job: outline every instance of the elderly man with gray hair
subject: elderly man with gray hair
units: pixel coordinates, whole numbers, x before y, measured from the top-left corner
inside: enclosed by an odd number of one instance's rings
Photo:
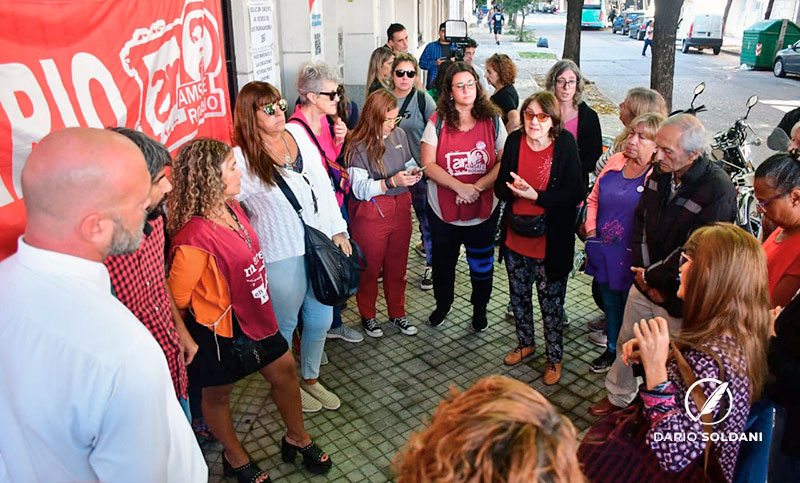
[[[682,245],[696,228],[718,221],[734,222],[736,211],[736,191],[729,178],[723,170],[707,158],[708,143],[705,128],[695,116],[680,114],[669,118],[662,123],[656,136],[657,151],[655,161],[659,168],[641,188],[643,192],[635,212],[632,238],[634,283],[628,294],[622,325],[617,342],[620,346],[634,336],[633,325],[642,319],[648,320],[658,316],[668,320],[670,333],[679,334],[682,320],[682,304],[676,293],[679,285],[678,276]],[[590,413],[601,416],[628,405],[636,396],[638,385],[634,368],[622,364],[620,350],[606,378],[605,384],[608,395],[589,409]]]

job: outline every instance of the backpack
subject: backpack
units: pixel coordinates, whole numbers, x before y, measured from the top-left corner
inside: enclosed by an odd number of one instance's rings
[[[399,112],[398,116],[403,117],[411,100],[411,96],[416,96],[417,100],[418,108],[419,111],[422,115],[424,119],[425,115],[425,100],[423,92],[414,87],[411,93],[406,97],[404,102]]]
[[[435,123],[436,133],[437,139],[438,139],[443,128],[444,121],[437,113]],[[492,116],[492,120],[495,130],[495,140],[499,133],[500,120],[498,115]]]

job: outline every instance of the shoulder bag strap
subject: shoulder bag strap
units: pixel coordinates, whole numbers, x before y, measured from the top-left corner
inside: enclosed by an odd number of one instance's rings
[[[309,136],[313,141],[317,148],[320,154],[326,162],[330,162],[329,161],[324,151],[312,130],[308,124],[302,120],[298,118],[291,118],[288,122],[294,122],[301,125],[307,132]]]
[[[399,117],[403,117],[409,105],[412,98],[416,95],[417,91],[414,87],[412,91],[412,92],[407,95],[403,103],[398,115]],[[424,116],[424,111],[423,114]]]
[[[301,223],[305,226],[305,222],[303,221],[302,214],[303,209],[302,208],[292,191],[284,179],[280,174],[276,173],[276,183],[292,206],[295,211],[300,219]]]
[[[678,348],[673,346],[672,353],[682,378],[689,388],[698,380],[686,359]],[[709,414],[700,415],[701,420],[705,423],[701,425],[704,433],[708,434],[708,439],[704,453],[704,469],[708,470],[708,464],[712,442],[710,436],[713,430],[710,425],[713,416]],[[699,411],[705,404],[707,399],[700,386],[696,386],[690,394]],[[720,374],[724,373],[724,368],[720,366]]]

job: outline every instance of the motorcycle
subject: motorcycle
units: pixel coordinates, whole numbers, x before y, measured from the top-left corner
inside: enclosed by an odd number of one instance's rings
[[[670,116],[683,113],[688,114],[695,116],[697,113],[706,111],[705,105],[701,105],[697,107],[694,107],[694,104],[698,96],[704,92],[706,86],[704,81],[696,86],[693,93],[693,98],[688,109],[680,110],[676,110],[670,113]]]

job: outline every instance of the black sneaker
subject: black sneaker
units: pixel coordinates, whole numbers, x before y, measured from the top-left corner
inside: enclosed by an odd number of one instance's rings
[[[409,335],[409,336],[417,334],[418,330],[415,326],[410,324],[406,317],[397,318],[393,318],[389,317],[389,322],[396,327],[405,335]]]
[[[444,322],[446,317],[449,310],[444,311],[437,307],[430,315],[428,318],[428,324],[433,327],[437,327],[441,326]]]
[[[431,290],[433,287],[432,271],[432,267],[428,266],[425,269],[423,277],[420,286],[421,290]]]
[[[366,319],[361,318],[362,326],[364,330],[367,335],[374,338],[378,338],[383,336],[383,332],[377,319],[374,318]]]
[[[473,315],[471,324],[474,332],[478,333],[482,332],[486,330],[488,326],[488,322],[485,308],[481,309],[475,308],[473,311]]]
[[[590,363],[590,370],[594,373],[604,373],[609,371],[616,357],[616,353],[610,351],[606,349],[603,354],[602,354]]]

